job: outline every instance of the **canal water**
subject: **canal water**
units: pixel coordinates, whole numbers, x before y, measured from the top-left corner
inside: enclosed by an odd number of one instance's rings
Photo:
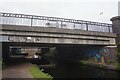
[[[108,70],[92,66],[90,66],[76,62],[70,61],[59,61],[61,62],[57,62],[55,67],[51,68],[44,68],[44,72],[50,74],[52,76],[54,77],[52,78],[117,78],[115,79],[119,78],[119,74],[120,72],[112,70]]]

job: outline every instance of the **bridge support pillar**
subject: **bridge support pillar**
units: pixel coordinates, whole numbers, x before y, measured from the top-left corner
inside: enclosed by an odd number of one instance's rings
[[[7,43],[2,43],[2,58],[4,62],[8,61],[9,59],[9,44]]]
[[[117,53],[117,46],[106,46],[105,48],[104,46],[104,50],[106,48],[107,51],[108,49],[108,55],[105,55],[105,52],[102,53],[107,57],[108,57],[108,59],[106,63],[112,63],[113,64],[117,62],[117,55],[116,57]]]

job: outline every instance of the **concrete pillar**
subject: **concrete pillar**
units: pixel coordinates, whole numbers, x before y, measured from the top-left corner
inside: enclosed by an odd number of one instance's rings
[[[4,62],[7,62],[5,61],[9,60],[9,47],[8,43],[2,43],[2,57]]]
[[[120,41],[120,16],[115,16],[117,17],[114,17],[110,19],[112,21],[113,27],[112,25],[113,32],[117,34],[117,40],[116,38],[118,44]]]
[[[109,56],[108,54],[109,59],[113,64],[116,63],[117,59],[116,55],[117,51],[117,46],[106,46],[106,47],[109,51]]]

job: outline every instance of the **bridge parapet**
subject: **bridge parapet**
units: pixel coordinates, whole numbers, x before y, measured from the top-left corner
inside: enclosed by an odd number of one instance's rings
[[[89,21],[79,20],[72,19],[60,18],[55,17],[39,16],[31,15],[21,14],[5,13],[1,13],[0,22],[0,24],[11,25],[17,25],[26,26],[41,27],[41,26],[44,27],[53,27],[57,28],[70,29],[84,30],[91,31],[103,32],[107,32],[111,33],[112,31],[112,26],[111,24],[103,23]]]

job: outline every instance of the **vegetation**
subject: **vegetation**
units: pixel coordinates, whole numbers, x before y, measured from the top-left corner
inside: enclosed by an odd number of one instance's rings
[[[5,66],[5,62],[4,64],[3,59],[0,59],[0,69],[4,68]]]
[[[49,78],[47,79],[51,80],[54,78],[52,76],[48,74],[43,72],[43,69],[38,69],[40,68],[36,65],[31,65],[33,66],[29,68],[29,72],[32,74],[33,78],[40,78],[40,79],[43,78]],[[37,79],[37,80],[38,80],[39,79]]]
[[[112,61],[113,60],[108,60],[107,63],[107,64],[111,65],[109,64],[113,64]]]
[[[55,48],[51,48],[53,49],[50,49],[50,54],[54,57],[56,57],[57,53],[57,52]]]
[[[120,63],[119,63],[115,66],[117,66],[117,70],[120,70]]]
[[[0,71],[2,68],[2,60],[0,58]]]
[[[55,48],[50,48],[49,52],[48,52],[43,55],[47,56],[56,57],[57,52]]]
[[[117,60],[118,62],[116,66],[117,66],[117,70],[120,70],[120,42],[117,46]]]
[[[81,60],[80,63],[83,64],[88,64],[90,62],[83,60]]]
[[[117,58],[119,64],[120,62],[120,43],[116,46],[118,47],[117,52]]]

